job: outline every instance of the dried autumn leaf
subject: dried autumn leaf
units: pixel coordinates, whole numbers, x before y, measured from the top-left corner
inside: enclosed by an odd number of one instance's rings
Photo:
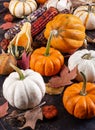
[[[0,29],[6,30],[11,28],[16,24],[11,22],[5,22],[7,23],[2,23],[4,24],[0,25]]]
[[[7,115],[5,119],[6,119],[6,121],[9,125],[11,125],[12,127],[22,127],[25,124],[25,119],[24,116],[21,114],[21,115],[19,115],[20,113],[18,112],[18,110],[13,110],[10,114],[8,114],[8,116]],[[19,116],[18,115],[19,115]]]
[[[22,58],[17,60],[17,62],[18,66],[22,69],[24,69],[24,70],[29,68],[29,64],[30,56],[31,53],[27,54],[25,50],[22,55]]]
[[[9,40],[5,39],[2,39],[1,43],[0,41],[0,47],[5,51],[6,51],[9,44]]]
[[[38,108],[32,111],[27,111],[24,116],[26,119],[26,123],[23,125],[24,126],[19,128],[21,129],[28,127],[32,127],[30,128],[35,129],[36,123],[38,119],[43,120],[43,115],[42,110],[39,106]]]
[[[71,80],[75,79],[75,78],[77,75],[77,71],[76,67],[71,71],[69,71],[68,67],[64,65],[60,73],[60,76],[53,76],[49,81],[50,86],[56,88],[58,88],[64,86],[69,85],[73,83]]]
[[[64,85],[63,87],[55,88],[51,87],[48,82],[46,85],[46,93],[50,95],[57,95],[62,93],[64,89]]]
[[[5,102],[4,104],[0,106],[0,118],[1,118],[7,115],[9,113],[7,111],[9,107],[8,106],[8,102]]]
[[[14,110],[9,114],[8,115],[7,117],[6,115],[6,120],[11,126],[21,129],[28,127],[31,127],[32,129],[35,128],[36,123],[38,119],[42,119],[41,120],[43,119],[43,115],[41,107],[46,103],[45,101],[40,104],[36,106],[31,109],[27,109],[26,111],[22,111],[18,109]]]

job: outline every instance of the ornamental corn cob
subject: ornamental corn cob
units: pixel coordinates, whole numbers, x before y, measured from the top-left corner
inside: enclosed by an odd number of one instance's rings
[[[58,10],[56,8],[52,7],[50,7],[47,11],[46,7],[42,7],[44,8],[40,8],[42,9],[39,11],[44,10],[43,12],[44,13],[40,12],[41,15],[39,17],[35,17],[37,18],[33,20],[31,19],[32,20],[31,24],[32,28],[31,32],[32,36],[33,37],[40,33],[45,27],[48,22],[55,16],[58,14]],[[8,30],[5,34],[5,38],[7,39],[11,39],[19,32],[21,27],[23,23],[22,21],[19,26],[19,24],[15,25],[16,26]],[[25,18],[24,21],[25,23]]]
[[[34,21],[39,17],[45,12],[47,8],[45,7],[40,7],[35,11],[30,14],[30,15],[26,17],[26,19],[24,19],[19,22],[13,27],[8,30],[5,34],[5,38],[8,39],[12,39],[19,31],[20,33],[21,28],[24,22],[25,23],[27,20],[28,19],[31,23]]]
[[[38,47],[46,46],[47,40],[44,36],[44,30],[42,31],[37,35],[34,37],[32,45],[33,45],[33,49],[40,48]]]
[[[43,30],[48,22],[55,16],[58,14],[58,10],[56,8],[52,7],[49,8],[49,9],[44,12],[42,16],[40,16],[37,20],[32,23],[32,31],[31,29],[32,33],[32,37],[34,37],[35,36]]]

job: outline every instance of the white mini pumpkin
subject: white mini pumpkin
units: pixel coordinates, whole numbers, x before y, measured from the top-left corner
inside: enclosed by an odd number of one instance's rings
[[[86,78],[86,80],[90,82],[94,82],[95,80],[95,51],[94,50],[90,50],[84,49],[83,50],[79,50],[74,53],[69,57],[68,62],[68,67],[70,71],[73,69],[75,68],[73,67],[77,67],[77,75],[76,79],[79,81],[82,81],[82,77],[80,73],[81,72],[83,72],[85,74]]]
[[[24,16],[28,15],[37,9],[37,4],[35,0],[11,0],[9,4],[9,10],[12,15],[17,17],[20,18],[24,17]]]
[[[69,0],[48,0],[45,4],[45,5],[47,8],[54,7],[58,9],[58,11],[61,11],[65,9],[71,10],[70,9],[72,5],[71,1]]]
[[[25,109],[32,108],[39,104],[40,104],[40,103],[42,99],[45,94],[45,85],[44,81],[42,77],[39,73],[32,71],[34,70],[28,69],[24,71],[25,70],[19,70],[21,69],[16,68],[16,70],[18,69],[18,72],[12,72],[5,80],[3,84],[3,94],[4,98],[8,101],[10,105],[19,109]],[[19,75],[18,73],[19,71]]]
[[[91,30],[95,29],[95,4],[94,6],[92,5],[89,5],[85,6],[80,6],[75,10],[73,14],[80,18],[82,22],[87,30]]]

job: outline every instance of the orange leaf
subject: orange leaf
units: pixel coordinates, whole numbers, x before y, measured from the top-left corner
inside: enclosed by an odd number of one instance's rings
[[[8,111],[8,102],[5,102],[4,104],[0,106],[0,118],[1,118],[8,114],[7,109]]]
[[[1,29],[6,30],[11,28],[16,24],[11,22],[7,22],[5,23],[4,23],[1,25],[0,26]]]
[[[71,71],[69,71],[68,67],[67,67],[64,65],[60,73],[60,76],[53,76],[49,81],[50,86],[56,88],[61,87],[72,84],[74,82],[70,81],[76,78],[75,77],[77,76],[77,69],[75,68]]]

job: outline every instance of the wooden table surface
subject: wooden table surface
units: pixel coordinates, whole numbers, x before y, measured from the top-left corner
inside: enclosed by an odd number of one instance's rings
[[[56,106],[58,110],[58,117],[52,120],[48,120],[48,121],[45,120],[41,121],[37,121],[36,127],[35,130],[95,130],[95,118],[87,120],[82,120],[75,118],[69,114],[68,113],[64,108],[62,102],[62,94],[53,96],[46,94],[43,100],[47,102],[47,104],[52,104]],[[17,130],[19,129],[15,128],[12,127],[2,119],[0,119],[0,130]],[[1,105],[4,101],[4,99],[2,93],[2,86],[3,82],[6,77],[4,76],[0,76],[0,103]],[[3,17],[6,12],[6,11],[7,10],[3,11],[2,6],[2,4],[4,0],[0,0],[0,23],[1,25],[4,21],[3,22]],[[0,29],[0,41],[1,41],[4,35],[4,31]],[[89,45],[89,49],[93,49],[93,50],[95,49],[95,45],[94,44],[90,44],[92,45]],[[26,128],[23,130],[31,130],[31,128]]]

